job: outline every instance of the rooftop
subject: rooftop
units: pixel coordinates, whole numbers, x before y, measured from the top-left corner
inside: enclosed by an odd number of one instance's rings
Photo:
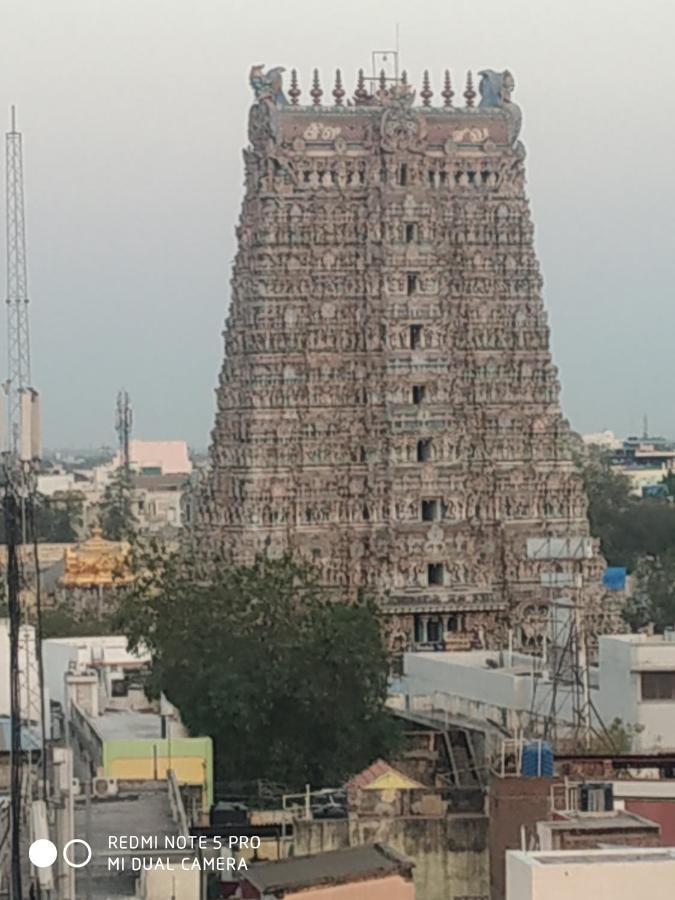
[[[101,715],[95,718],[89,718],[90,722],[103,741],[138,739],[160,739],[162,735],[161,727],[161,716],[152,712],[141,712],[129,710],[114,710],[108,709]]]
[[[348,788],[358,788],[368,790],[380,790],[384,789],[405,790],[423,789],[423,785],[411,778],[382,759],[377,759],[374,763],[350,779],[346,786]]]
[[[301,889],[322,884],[337,884],[383,877],[398,873],[410,879],[414,864],[385,845],[377,844],[370,846],[363,846],[321,853],[309,856],[291,858],[252,866],[245,880],[262,892]]]
[[[588,813],[571,812],[567,813],[559,813],[563,818],[545,822],[547,828],[556,831],[582,830],[586,831],[609,830],[618,830],[622,831],[637,829],[641,830],[648,829],[659,830],[658,824],[646,818],[631,812],[619,810],[612,812]]]
[[[551,851],[535,853],[520,851],[509,851],[525,863],[531,866],[561,866],[606,864],[643,863],[652,864],[656,862],[672,863],[675,867],[675,848],[618,848],[614,850],[588,850],[581,853],[577,851]]]
[[[145,468],[159,469],[162,475],[177,474],[189,474],[192,470],[192,465],[189,458],[187,442],[182,440],[148,441],[132,439],[130,443],[129,454],[132,468],[147,469]],[[113,463],[117,466],[121,465],[119,452],[115,457]]]

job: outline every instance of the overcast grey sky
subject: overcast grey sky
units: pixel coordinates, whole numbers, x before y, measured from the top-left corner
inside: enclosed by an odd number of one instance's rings
[[[467,68],[510,68],[516,77],[515,99],[523,108],[530,194],[552,328],[554,357],[561,371],[564,410],[576,429],[636,432],[646,411],[652,430],[675,436],[673,385],[675,318],[675,175],[672,170],[675,141],[674,9],[668,0],[433,0],[248,2],[225,0],[0,0],[0,126],[4,133],[10,104],[17,103],[19,128],[24,132],[34,381],[43,394],[45,443],[49,446],[93,445],[114,440],[113,411],[117,390],[124,385],[132,397],[137,437],[182,438],[206,447],[213,416],[213,393],[222,359],[221,332],[228,302],[228,282],[242,191],[242,154],[250,95],[246,77],[252,63],[298,67],[306,91],[312,66],[320,66],[327,86],[338,65],[351,93],[357,68],[369,65],[371,50],[393,45],[396,22],[400,23],[402,63],[416,84],[427,66],[439,91],[442,70],[449,65],[459,86]]]

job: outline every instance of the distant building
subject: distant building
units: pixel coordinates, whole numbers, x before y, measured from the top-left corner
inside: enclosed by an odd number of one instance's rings
[[[95,526],[89,538],[78,543],[63,546],[61,558],[44,571],[41,578],[47,606],[57,607],[64,606],[70,612],[91,614],[99,618],[118,602],[120,594],[135,580],[128,563],[129,546],[127,542],[110,541],[102,537],[101,529]]]
[[[575,723],[571,688],[552,678],[553,660],[504,651],[470,651],[466,652],[405,653],[403,663],[404,673],[391,697],[391,706],[424,712],[437,717],[461,717],[494,740],[500,740],[500,728],[514,736],[521,728],[536,734],[554,710],[559,735]],[[620,634],[600,636],[598,666],[589,666],[589,686],[595,707],[607,727],[617,718],[630,731],[635,752],[675,751],[675,635],[657,636]]]
[[[49,639],[43,642],[45,678],[52,697],[60,703],[61,711],[77,741],[77,746],[87,752],[80,762],[80,772],[86,777],[88,768],[105,789],[106,781],[115,787],[120,780],[125,783],[166,781],[172,769],[179,784],[189,785],[197,792],[202,810],[207,811],[213,800],[213,764],[211,739],[207,737],[187,737],[177,710],[164,697],[152,702],[145,696],[143,674],[150,662],[150,656],[143,650],[131,654],[124,636]]]
[[[180,474],[139,475],[133,474],[132,479],[133,494],[132,509],[141,530],[155,534],[163,534],[169,537],[174,536],[177,530],[182,524],[183,494],[188,485],[189,475]]]
[[[624,809],[622,803],[615,800],[612,782],[573,782],[561,777],[529,777],[517,774],[494,774],[490,781],[489,798],[490,820],[490,900],[506,900],[506,879],[505,856],[507,851],[520,849],[524,846],[539,850],[588,850],[614,845],[626,847],[659,847],[662,841],[660,822]]]
[[[599,848],[611,845],[638,847],[661,847],[660,828],[658,824],[634,813],[617,810],[595,812],[568,811],[557,813],[555,820],[541,821],[536,824],[540,850],[573,850]]]
[[[663,635],[627,634],[601,637],[599,643],[600,690],[599,708],[606,723],[618,717],[623,723],[636,727],[634,749],[642,751],[659,750],[675,750],[675,633],[670,632]]]
[[[546,851],[538,852],[508,851],[507,856],[507,900],[583,900],[594,897],[610,897],[614,900],[635,900],[642,897],[652,900],[672,900],[675,877],[675,848],[645,849],[622,848],[578,851]]]
[[[616,437],[612,431],[607,430],[600,432],[582,434],[581,438],[584,444],[610,450],[616,450],[622,447],[622,440]]]
[[[240,897],[250,900],[269,900],[279,898],[286,900],[344,900],[415,900],[415,890],[412,879],[413,863],[398,854],[386,845],[375,844],[371,846],[355,847],[254,865],[242,881]]]
[[[379,760],[351,778],[345,786],[347,801],[347,812],[328,817],[322,811],[312,809],[309,816],[301,809],[293,820],[294,852],[298,855],[312,854],[319,855],[349,847],[355,850],[377,841],[414,860],[413,880],[420,900],[445,900],[449,897],[487,897],[489,886],[488,818],[484,810],[484,800],[481,788],[452,790],[447,780],[441,780],[439,760],[436,756],[436,776],[427,784],[383,760]],[[414,770],[414,762],[405,754],[406,770]],[[351,897],[380,897],[369,891]],[[390,896],[384,892],[382,900]],[[455,812],[455,804],[461,808]]]
[[[130,466],[133,471],[142,475],[171,475],[190,474],[192,470],[192,464],[189,457],[188,446],[184,440],[156,441],[148,441],[133,439],[130,442]],[[113,460],[113,465],[116,469],[121,463],[121,458],[118,451]]]

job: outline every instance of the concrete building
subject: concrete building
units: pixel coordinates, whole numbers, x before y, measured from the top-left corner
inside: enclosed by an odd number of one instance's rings
[[[642,849],[622,848],[578,851],[546,851],[538,852],[508,851],[507,856],[507,900],[584,900],[592,898],[610,898],[614,900],[635,900],[642,897],[652,900],[671,900],[675,881],[675,849]]]
[[[252,866],[241,883],[239,896],[245,900],[339,900],[415,900],[416,894],[412,879],[413,864],[386,845],[377,844],[366,846],[296,857]]]
[[[187,443],[182,440],[149,441],[136,439],[132,439],[129,446],[130,466],[132,471],[140,475],[156,476],[165,475],[189,475],[192,471],[192,464],[190,460]],[[118,468],[121,463],[119,452],[114,458],[112,464],[114,468]]]
[[[101,790],[107,790],[105,784],[167,781],[169,770],[174,770],[178,783],[191,786],[199,795],[199,807],[206,812],[213,801],[213,756],[211,739],[206,737],[188,737],[176,709],[163,697],[157,702],[148,700],[144,691],[142,675],[150,660],[146,652],[129,653],[126,637],[107,637],[51,639],[43,642],[45,678],[53,697],[61,704],[64,718],[79,750],[76,760],[78,774],[84,778],[94,775],[101,783]]]
[[[413,879],[417,897],[421,900],[445,900],[449,897],[487,897],[489,889],[488,824],[479,790],[480,805],[458,813],[451,811],[451,800],[438,787],[426,786],[380,759],[353,778],[346,785],[348,808],[347,815],[339,818],[315,818],[300,814],[293,821],[295,855],[320,854],[330,851],[354,849],[377,842],[388,846],[414,863]]]
[[[658,824],[634,813],[618,810],[610,810],[602,812],[580,812],[576,810],[557,812],[554,819],[537,823],[538,848],[543,851],[558,850],[574,850],[600,848],[612,845],[627,847],[661,847],[660,828]]]
[[[643,778],[624,779],[611,782],[613,792],[615,808],[622,809],[641,816],[659,825],[661,832],[661,841],[664,846],[675,847],[675,780],[668,778]]]
[[[132,477],[132,509],[141,530],[147,533],[175,537],[182,524],[183,493],[188,488],[189,476],[184,474],[134,475]]]
[[[486,734],[500,739],[498,730],[514,735],[520,731],[536,735],[553,709],[561,734],[574,723],[572,692],[552,679],[552,663],[542,658],[504,651],[429,652],[405,653],[402,677],[393,686],[391,706],[431,713],[439,719],[448,716],[464,720]],[[625,635],[600,636],[597,667],[589,667],[589,687],[594,704],[604,723],[609,726],[617,719],[628,729],[635,752],[675,751],[675,640],[671,636]]]
[[[551,790],[557,780],[553,778],[536,777],[532,778],[513,775],[506,777],[495,774],[490,779],[488,798],[489,826],[490,888],[490,900],[506,900],[506,874],[505,861],[507,851],[521,848],[525,840],[525,846],[532,846],[536,838],[536,829],[538,821],[548,819],[551,811]]]
[[[634,749],[640,751],[675,750],[675,634],[649,636],[641,634],[603,636],[599,643],[599,684],[598,707],[605,722],[618,718],[635,728]]]

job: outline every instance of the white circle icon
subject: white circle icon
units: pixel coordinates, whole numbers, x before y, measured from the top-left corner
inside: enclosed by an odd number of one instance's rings
[[[81,839],[71,839],[63,848],[62,853],[65,863],[72,868],[81,868],[87,865],[91,859],[92,855],[92,848],[87,842]],[[87,855],[85,860],[81,862],[75,862],[70,860],[67,855],[68,849],[75,845],[81,845],[86,848]]]
[[[38,868],[46,868],[52,866],[56,859],[58,854],[57,848],[54,843],[47,839],[38,839],[31,844],[29,848],[29,858],[31,863]]]

